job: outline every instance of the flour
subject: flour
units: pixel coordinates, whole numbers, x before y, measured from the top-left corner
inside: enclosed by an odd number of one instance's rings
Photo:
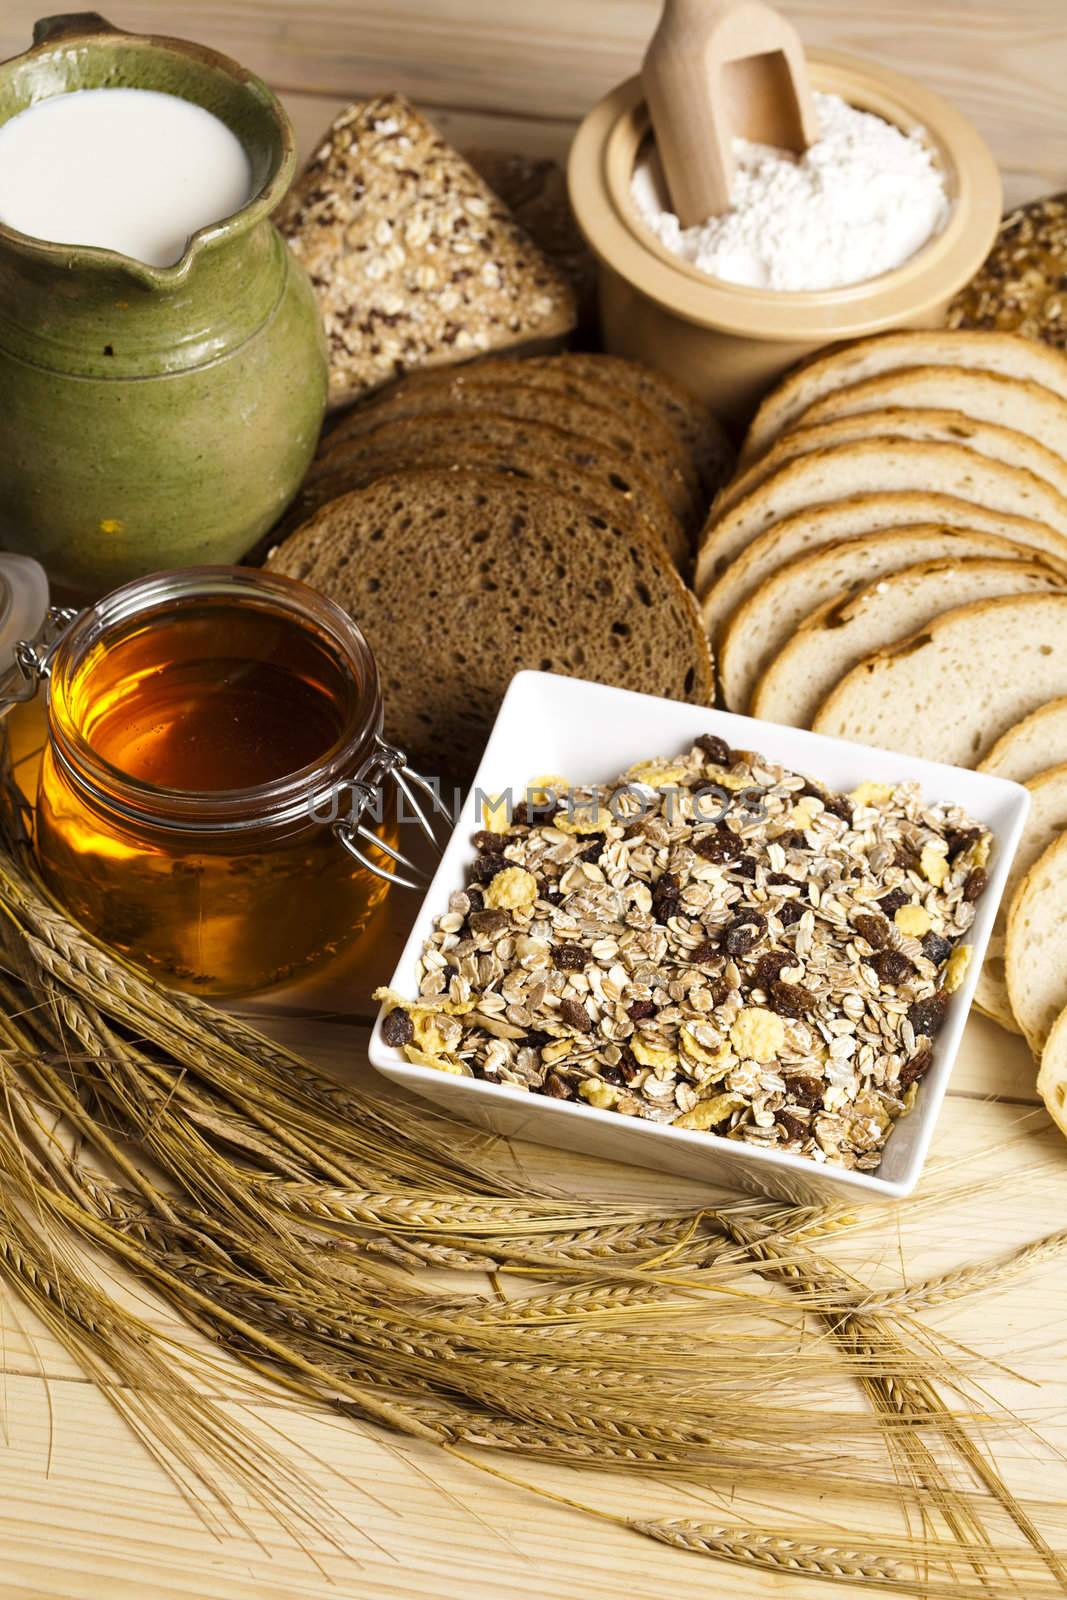
[[[826,290],[862,282],[905,263],[944,225],[950,209],[943,178],[919,132],[907,134],[877,116],[854,109],[837,95],[814,95],[821,136],[802,156],[740,139],[733,140],[736,168],[730,212],[683,230],[677,217],[662,207],[662,179],[654,158],[644,158],[635,171],[631,196],[643,220],[666,248],[710,276],[748,287],[789,291]]]

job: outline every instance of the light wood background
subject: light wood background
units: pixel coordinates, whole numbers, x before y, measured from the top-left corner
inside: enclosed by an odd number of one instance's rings
[[[0,1595],[9,1600],[410,1600],[432,1593],[439,1600],[606,1600],[622,1591],[642,1600],[814,1598],[824,1587],[698,1561],[526,1496],[422,1447],[290,1409],[281,1399],[244,1406],[244,1418],[319,1483],[329,1502],[340,1549],[313,1539],[313,1559],[253,1506],[244,1525],[212,1535],[51,1338],[10,1301],[0,1303]],[[399,88],[430,109],[452,140],[562,156],[575,120],[602,93],[636,68],[657,11],[655,0],[178,0],[125,0],[111,19],[127,27],[192,37],[227,51],[267,78],[284,95],[306,153],[336,110],[354,95]],[[1067,186],[1067,2],[1028,0],[994,6],[969,0],[798,0],[785,6],[809,42],[870,54],[953,96],[983,129],[1005,170],[1010,201]],[[935,1160],[923,1192],[968,1175],[980,1186],[970,1201],[923,1214],[921,1227],[890,1211],[863,1246],[874,1276],[938,1270],[1022,1244],[1063,1222],[1067,1149],[1038,1107],[1030,1061],[1021,1045],[988,1023],[972,1022],[939,1129]],[[1010,1364],[1028,1383],[1001,1374],[993,1388],[1032,1411],[1049,1443],[1067,1451],[1062,1329],[1067,1319],[1067,1285],[1053,1264],[984,1305],[964,1304],[935,1318],[946,1334]],[[267,1028],[331,1070],[364,1080],[365,996],[392,968],[409,905],[398,899],[377,934],[373,973],[328,973],[314,986],[257,1008]],[[715,1516],[709,1508],[650,1487],[540,1473],[540,1481],[605,1507]],[[663,1196],[663,1179],[524,1149],[518,1159],[576,1187]],[[1067,1498],[1067,1469],[1034,1445],[1009,1451],[1003,1468],[1018,1491]],[[41,0],[0,0],[0,56],[24,48]],[[239,1405],[237,1370],[219,1388]],[[740,1505],[733,1520],[767,1513]]]

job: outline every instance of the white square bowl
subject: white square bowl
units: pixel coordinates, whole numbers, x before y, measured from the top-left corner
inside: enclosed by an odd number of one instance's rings
[[[510,789],[517,798],[536,773],[562,773],[574,784],[609,782],[640,758],[675,754],[707,732],[819,781],[833,792],[849,791],[864,781],[919,782],[927,802],[957,803],[995,836],[986,885],[969,938],[975,951],[965,980],[953,996],[913,1110],[894,1125],[876,1173],[850,1171],[792,1154],[757,1148],[715,1135],[629,1117],[495,1083],[407,1063],[381,1037],[382,1012],[371,1037],[370,1059],[374,1067],[406,1092],[427,1097],[455,1116],[493,1133],[654,1169],[724,1187],[805,1204],[849,1194],[889,1200],[909,1195],[918,1181],[955,1060],[1005,879],[1029,810],[1029,791],[1009,781],[727,713],[552,674],[523,671],[509,685],[472,786],[391,981],[392,989],[416,997],[415,962],[452,892],[465,884],[465,869],[475,855],[470,836],[482,826],[479,798]]]

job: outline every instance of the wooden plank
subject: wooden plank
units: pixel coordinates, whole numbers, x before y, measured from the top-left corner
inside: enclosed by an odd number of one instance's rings
[[[636,70],[658,12],[660,0],[547,0],[534,11],[522,0],[489,5],[482,0],[318,0],[297,6],[282,0],[130,0],[121,10],[124,26],[191,37],[229,52],[282,89],[344,97],[396,88],[429,105],[476,108],[524,118],[574,120],[616,83]],[[1062,92],[1067,51],[1067,14],[1059,0],[1023,0],[1012,6],[957,0],[886,0],[877,7],[857,6],[849,0],[796,0],[784,6],[809,45],[851,50],[911,74],[956,100],[987,135],[1002,166],[1043,172],[1051,182],[1067,179],[1067,105]],[[13,53],[26,45],[39,0],[8,0],[0,17],[0,54]]]

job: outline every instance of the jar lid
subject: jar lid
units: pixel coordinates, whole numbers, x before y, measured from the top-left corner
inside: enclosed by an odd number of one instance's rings
[[[44,568],[32,557],[0,552],[0,670],[5,672],[14,664],[14,647],[19,640],[32,640],[40,631],[49,607],[49,584]]]

